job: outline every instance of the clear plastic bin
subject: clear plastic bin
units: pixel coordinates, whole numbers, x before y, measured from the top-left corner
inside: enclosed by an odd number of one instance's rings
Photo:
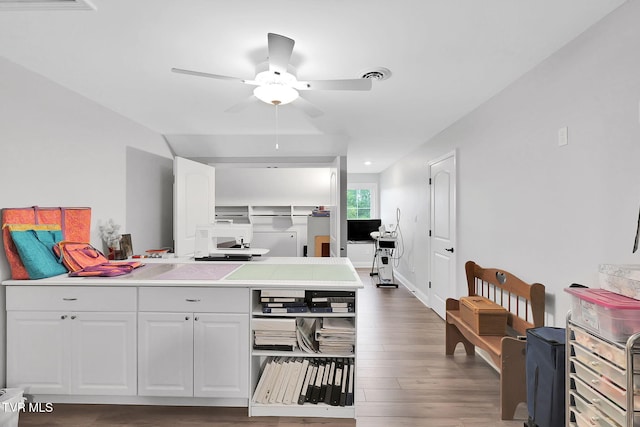
[[[7,389],[0,389],[0,426],[5,427],[18,427],[19,414],[24,407],[23,389],[9,388]]]
[[[640,332],[640,301],[603,289],[581,288],[568,288],[564,290],[572,296],[572,303],[571,318],[575,323],[600,335],[605,338],[618,342],[626,342],[631,335]]]

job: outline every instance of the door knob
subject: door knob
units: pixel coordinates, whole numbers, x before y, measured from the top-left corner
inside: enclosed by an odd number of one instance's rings
[[[452,247],[453,248],[448,248],[444,250],[452,253],[454,252],[454,248]]]

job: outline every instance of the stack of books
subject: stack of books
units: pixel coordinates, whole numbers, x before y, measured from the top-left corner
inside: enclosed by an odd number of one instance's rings
[[[259,350],[282,351],[292,351],[297,348],[297,332],[296,319],[292,317],[290,318],[280,318],[270,317],[268,318],[256,318],[252,319],[252,324],[254,335],[254,349]]]
[[[353,318],[341,318],[335,317],[327,318],[325,317],[316,322],[316,332],[315,336],[316,340],[319,344],[319,352],[333,354],[351,354],[354,352],[355,340],[355,324]]]
[[[313,210],[311,215],[315,217],[329,217],[330,215],[330,210],[324,209],[324,207],[319,207]]]
[[[305,290],[285,289],[272,289],[268,290],[260,290],[260,297],[263,313],[303,313],[308,312],[308,307],[305,298]]]
[[[355,371],[354,360],[349,358],[328,358],[306,359],[290,357],[274,357],[267,358],[253,396],[253,402],[264,404],[326,404],[334,406],[352,406],[354,402],[354,385]]]
[[[318,313],[340,313],[355,312],[355,291],[338,291],[326,290],[324,291],[306,291],[307,304],[309,305],[311,312]]]

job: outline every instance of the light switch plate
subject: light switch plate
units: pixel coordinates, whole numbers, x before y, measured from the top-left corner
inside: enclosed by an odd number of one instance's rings
[[[558,146],[563,146],[568,144],[568,127],[563,127],[558,130]]]

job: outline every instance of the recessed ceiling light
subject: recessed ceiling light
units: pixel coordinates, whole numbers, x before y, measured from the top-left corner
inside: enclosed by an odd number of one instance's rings
[[[369,166],[373,163],[370,161],[366,161],[363,163],[367,166]]]

